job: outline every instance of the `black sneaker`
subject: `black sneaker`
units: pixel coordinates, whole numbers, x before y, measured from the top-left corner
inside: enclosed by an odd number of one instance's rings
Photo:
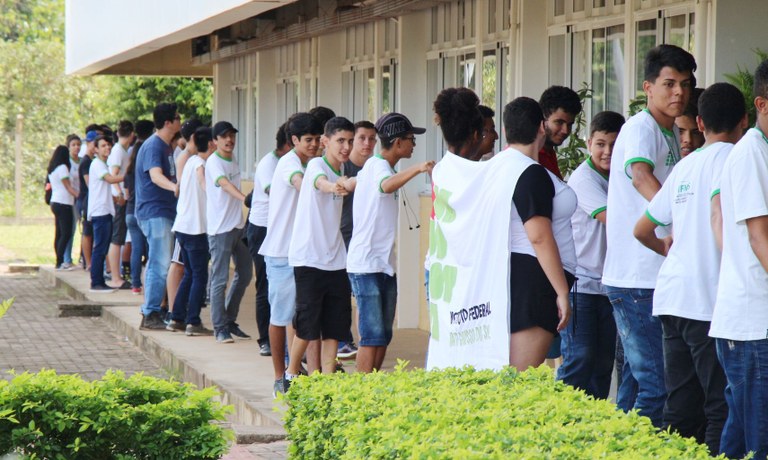
[[[89,290],[89,292],[94,293],[111,293],[115,291],[115,289],[108,286],[105,284],[101,284],[103,285],[98,285],[92,286]]]
[[[281,379],[275,380],[273,388],[273,397],[276,398],[278,394],[286,394],[289,390],[291,381],[287,379],[284,375]]]
[[[132,289],[132,284],[128,281],[124,280],[123,283],[116,289],[123,290],[127,290]]]
[[[269,343],[264,343],[259,346],[260,350],[259,352],[260,356],[270,356],[272,355],[271,351],[271,347]]]
[[[244,340],[250,340],[252,337],[240,329],[238,325],[234,324],[229,326],[229,333],[233,336],[239,339]]]
[[[158,312],[153,312],[148,315],[144,319],[139,329],[146,330],[166,330],[166,325],[162,318]]]
[[[164,328],[167,330],[174,332],[178,332],[185,331],[186,329],[185,323],[173,320]]]
[[[197,325],[187,324],[185,331],[186,336],[212,336],[215,332],[211,330],[206,328],[201,324]]]

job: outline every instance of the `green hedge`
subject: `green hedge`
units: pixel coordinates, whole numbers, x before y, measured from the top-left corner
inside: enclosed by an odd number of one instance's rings
[[[31,458],[62,459],[132,459],[216,459],[225,453],[233,434],[212,421],[221,421],[230,409],[213,400],[217,393],[213,388],[197,390],[191,385],[136,374],[127,379],[122,372],[107,372],[101,380],[87,382],[76,375],[57,375],[53,370],[45,370],[35,374],[26,373],[14,376],[11,381],[0,380],[0,453],[16,452]]]
[[[608,401],[596,400],[554,379],[551,369],[543,367],[520,373],[508,368],[500,372],[451,369],[439,371],[404,371],[402,363],[394,373],[316,375],[295,380],[285,398],[288,404],[285,420],[291,458],[311,459],[319,458],[363,459],[396,458],[450,458],[465,459],[556,458],[560,459],[631,458],[710,459],[706,446],[667,432],[657,432],[648,419],[635,413],[625,414]]]

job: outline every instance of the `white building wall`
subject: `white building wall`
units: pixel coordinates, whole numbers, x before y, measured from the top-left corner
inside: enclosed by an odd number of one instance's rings
[[[713,71],[716,81],[727,81],[724,74],[735,73],[739,67],[754,70],[757,65],[757,58],[752,50],[757,48],[768,53],[768,26],[765,22],[768,18],[768,3],[764,0],[711,0],[711,9],[714,13],[714,26],[712,27],[714,42],[711,59],[714,65]]]

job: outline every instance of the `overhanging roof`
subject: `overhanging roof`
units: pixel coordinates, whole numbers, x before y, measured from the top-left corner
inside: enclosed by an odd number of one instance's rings
[[[212,76],[211,65],[194,66],[190,50],[190,40],[245,19],[293,2],[293,0],[258,1],[244,0],[135,0],[129,3],[94,0],[66,0],[66,73],[77,75],[112,74]]]

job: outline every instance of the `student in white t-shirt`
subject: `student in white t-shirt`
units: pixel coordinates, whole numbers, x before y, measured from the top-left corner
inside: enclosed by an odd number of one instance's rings
[[[236,322],[242,297],[252,277],[252,263],[246,246],[243,242],[243,234],[244,222],[242,212],[242,207],[245,197],[240,190],[241,174],[239,166],[234,156],[237,130],[230,122],[220,121],[213,126],[212,135],[217,150],[208,158],[205,168],[206,186],[206,211],[207,229],[211,258],[210,308],[216,343],[230,343],[234,341],[233,336],[246,340],[252,337],[241,330]],[[233,281],[226,293],[229,275],[230,258],[235,266]]]
[[[354,136],[354,125],[344,117],[335,117],[326,122],[322,143],[324,147],[324,156],[310,160],[305,171],[306,180],[302,182],[289,249],[289,264],[294,267],[296,290],[296,311],[293,320],[295,335],[290,352],[290,360],[285,376],[284,389],[288,388],[290,381],[298,375],[301,369],[301,360],[311,340],[321,340],[321,371],[327,375],[336,371],[336,358],[338,342],[348,335],[351,323],[351,290],[346,270],[346,251],[340,229],[343,199],[354,186],[355,181],[346,177],[343,172],[344,164],[349,158]],[[308,361],[308,372],[312,373],[314,369]]]
[[[269,335],[275,379],[273,386],[273,393],[284,392],[285,354],[286,343],[290,350],[293,335],[292,322],[295,311],[296,293],[293,268],[288,261],[290,241],[294,224],[296,208],[307,162],[319,154],[322,127],[317,119],[308,113],[302,112],[291,116],[287,123],[286,130],[290,137],[294,148],[279,160],[271,181],[269,199],[269,210],[266,236],[258,253],[264,256],[269,287],[270,320]]]
[[[576,290],[570,294],[574,318],[561,333],[563,362],[557,371],[557,378],[597,398],[608,399],[615,355],[616,328],[611,305],[601,281],[606,248],[605,224],[607,215],[608,179],[612,153],[617,137],[625,120],[621,114],[605,110],[594,116],[590,126],[590,134],[587,142],[589,156],[569,177],[568,184],[578,197],[578,207],[571,219],[577,260],[576,277]]]
[[[114,281],[121,280],[121,288],[128,289],[132,287],[130,282],[124,281],[121,275],[121,249],[125,244],[127,250],[123,252],[123,266],[129,269],[130,245],[126,245],[127,228],[126,219],[126,196],[124,190],[124,184],[120,182],[112,185],[111,191],[115,205],[115,213],[113,219],[111,243],[109,247],[107,261]],[[110,173],[114,175],[124,176],[130,161],[128,150],[135,137],[133,124],[129,121],[121,120],[117,128],[118,142],[113,146],[107,161]]]
[[[724,165],[721,180],[722,235],[723,247],[718,289],[709,334],[715,338],[718,357],[727,378],[726,399],[729,412],[721,440],[720,451],[730,458],[743,458],[748,451],[753,451],[755,459],[768,457],[768,357],[768,79],[768,59],[760,64],[755,73],[753,94],[757,115],[757,122],[733,148]]]
[[[74,200],[78,193],[72,185],[70,170],[69,151],[67,147],[60,145],[53,152],[47,169],[49,182],[51,186],[51,193],[50,206],[55,218],[55,234],[54,247],[56,255],[55,270],[68,270],[72,268],[71,264],[64,266],[67,244],[73,233],[73,214]]]
[[[735,86],[725,83],[716,83],[708,88],[699,99],[698,127],[705,134],[706,144],[678,164],[637,223],[633,234],[648,248],[666,257],[660,268],[653,300],[653,314],[662,322],[665,378],[668,393],[663,414],[663,428],[670,427],[685,437],[694,437],[707,444],[713,456],[720,451],[720,440],[727,413],[725,398],[726,378],[717,359],[715,341],[708,336],[716,296],[720,264],[719,237],[721,233],[720,182],[723,165],[734,143],[738,141],[747,125],[746,110],[742,95]],[[660,238],[655,234],[656,227],[672,225],[673,237]]]
[[[381,144],[381,152],[368,160],[358,174],[353,207],[353,232],[348,251],[347,270],[358,309],[359,349],[356,359],[357,372],[368,372],[381,368],[388,346],[391,341],[397,294],[397,281],[395,275],[395,261],[394,244],[397,232],[398,203],[397,198],[399,189],[421,173],[430,173],[434,165],[433,161],[416,164],[400,172],[395,172],[394,167],[400,159],[411,157],[416,141],[415,135],[424,133],[426,129],[414,127],[408,118],[398,113],[390,113],[379,118],[375,125]]]
[[[647,109],[631,117],[623,127],[617,139],[611,163],[607,206],[609,210],[606,223],[607,249],[602,281],[614,309],[614,315],[630,372],[634,380],[624,378],[618,390],[617,400],[628,400],[636,392],[636,398],[632,407],[626,405],[623,409],[637,409],[641,415],[649,417],[656,428],[662,426],[662,412],[666,395],[663,366],[661,322],[652,313],[653,290],[663,257],[646,248],[635,239],[632,232],[637,219],[644,213],[648,203],[658,191],[680,158],[679,136],[673,120],[684,111],[695,82],[693,72],[697,66],[692,55],[679,47],[664,44],[651,49],[646,56],[643,88],[648,100]],[[631,388],[630,382],[636,382],[636,388]]]
[[[106,161],[112,147],[110,138],[103,136],[99,136],[93,141],[96,148],[96,154],[89,168],[89,174],[87,215],[93,226],[93,250],[90,269],[91,281],[90,292],[112,292],[115,288],[106,285],[103,274],[105,260],[112,233],[112,222],[115,209],[110,185],[122,182],[123,176],[110,174]]]
[[[261,356],[271,356],[271,348],[269,340],[270,307],[268,295],[269,288],[264,257],[258,252],[266,236],[269,211],[269,198],[272,178],[279,159],[291,150],[292,146],[286,133],[286,122],[278,130],[276,136],[276,148],[267,154],[258,162],[254,176],[254,183],[248,220],[247,237],[249,251],[254,265],[256,293],[256,316],[259,335],[258,341]]]
[[[212,130],[208,127],[200,127],[190,136],[185,152],[196,152],[189,155],[182,170],[176,217],[172,229],[179,244],[184,265],[183,277],[177,289],[170,324],[165,328],[171,331],[184,331],[187,336],[213,335],[213,331],[204,327],[200,318],[200,312],[205,299],[208,280],[209,247],[207,234],[206,191],[205,168],[206,161],[216,148],[212,138]]]
[[[75,134],[69,134],[66,139],[66,145],[69,149],[70,161],[70,184],[77,193],[73,206],[73,215],[71,236],[67,243],[66,249],[64,255],[64,260],[63,265],[67,268],[74,268],[72,254],[74,235],[77,229],[80,215],[80,204],[78,199],[80,188],[80,180],[79,173],[80,159],[78,156],[82,143],[80,138]]]

